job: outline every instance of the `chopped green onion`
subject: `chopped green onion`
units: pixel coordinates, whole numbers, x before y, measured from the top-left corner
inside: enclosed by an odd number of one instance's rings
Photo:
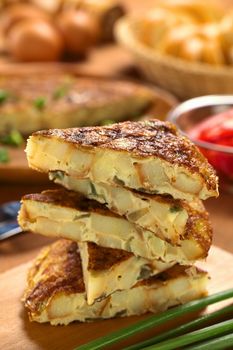
[[[95,186],[92,182],[90,182],[91,194],[93,196],[98,197],[98,196]]]
[[[22,136],[19,131],[15,130],[11,130],[10,133],[2,136],[0,136],[0,142],[4,144],[15,146],[20,146],[24,141]]]
[[[45,108],[46,104],[46,98],[42,97],[39,97],[33,101],[35,107],[39,110],[43,110]]]
[[[226,321],[209,326],[180,336],[152,345],[148,347],[142,348],[142,350],[175,350],[186,345],[192,344],[197,342],[203,340],[215,337],[223,334],[233,330],[233,320],[232,319]]]
[[[175,213],[180,211],[183,209],[179,206],[175,205],[171,207],[170,206],[170,211],[171,213]]]
[[[199,310],[211,304],[233,297],[233,288],[225,291],[214,294],[201,299],[195,300],[190,302],[165,311],[160,313],[156,315],[151,316],[145,319],[122,329],[116,331],[92,341],[77,348],[74,350],[95,350],[104,348],[105,346],[109,346],[117,342],[125,339],[133,335],[144,331],[152,328],[152,327],[160,325],[179,316],[195,311]]]
[[[228,334],[230,335],[225,335],[214,339],[212,340],[202,342],[199,344],[193,346],[187,347],[185,347],[185,350],[223,350],[233,348],[233,334]]]
[[[54,91],[53,95],[53,99],[57,100],[63,97],[67,94],[68,90],[68,86],[62,86],[58,88]]]
[[[61,181],[64,179],[65,173],[63,171],[55,170],[57,171],[52,171],[49,173],[49,177],[51,180],[55,180],[57,179]]]
[[[124,348],[124,350],[139,350],[145,347],[162,341],[163,340],[171,338],[172,336],[176,336],[180,334],[183,334],[188,331],[196,327],[198,327],[207,322],[213,319],[231,312],[233,311],[233,305],[230,305],[223,308],[209,314],[204,315],[200,317],[185,324],[183,324],[177,327],[162,333],[154,337],[136,344],[132,345],[128,347]]]
[[[8,98],[9,97],[9,93],[5,90],[0,90],[0,104],[4,103]]]
[[[102,120],[100,123],[101,127],[102,126],[110,125],[115,123],[115,121],[111,119],[104,119],[106,120]]]
[[[9,162],[10,158],[9,157],[8,150],[4,148],[0,148],[0,163],[5,163]]]

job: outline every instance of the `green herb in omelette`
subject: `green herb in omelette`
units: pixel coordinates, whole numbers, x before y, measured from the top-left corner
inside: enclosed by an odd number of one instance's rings
[[[67,94],[68,88],[68,86],[64,86],[64,85],[59,87],[54,91],[53,95],[53,99],[56,100],[57,100],[63,97]]]
[[[0,105],[4,103],[8,99],[9,95],[9,93],[5,90],[1,90],[0,88]]]
[[[5,163],[9,162],[10,158],[9,157],[8,150],[5,148],[1,147],[0,150],[0,163]]]
[[[46,106],[46,98],[42,97],[39,97],[33,101],[35,107],[39,110],[43,110]]]
[[[89,213],[84,213],[86,214],[76,215],[75,216],[73,220],[74,221],[89,217],[90,217],[91,214]]]
[[[91,194],[92,195],[96,197],[98,196],[96,189],[92,182],[90,182]]]
[[[20,131],[15,130],[11,130],[9,134],[7,134],[0,136],[0,142],[3,144],[14,146],[18,147],[19,146],[22,144],[23,144],[24,140],[22,136],[19,132]]]
[[[63,180],[65,175],[64,172],[60,171],[56,170],[58,171],[54,171],[50,173],[50,176],[52,180],[57,179],[62,181]]]
[[[115,123],[115,121],[111,119],[106,119],[100,122],[101,127],[102,126],[110,125]]]
[[[181,211],[182,209],[180,206],[176,205],[175,205],[171,207],[170,210],[171,213],[175,213]]]

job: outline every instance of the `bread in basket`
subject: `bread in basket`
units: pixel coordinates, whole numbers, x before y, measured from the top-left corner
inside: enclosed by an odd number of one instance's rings
[[[180,0],[174,2],[182,5],[166,5],[169,1],[153,10],[148,14],[138,17],[125,17],[118,22],[115,29],[116,36],[119,42],[130,51],[135,57],[137,62],[147,79],[163,87],[182,99],[209,94],[229,94],[233,93],[233,16],[231,13],[227,14],[213,6],[209,12],[206,10],[210,9],[208,3],[203,4],[197,1],[188,3]]]

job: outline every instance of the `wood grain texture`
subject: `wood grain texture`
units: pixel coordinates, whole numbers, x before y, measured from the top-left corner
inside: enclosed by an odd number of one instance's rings
[[[115,330],[133,323],[138,320],[147,317],[145,316],[137,317],[121,318],[109,320],[92,322],[87,324],[83,323],[73,323],[68,326],[51,326],[48,324],[42,324],[32,323],[28,321],[27,315],[20,300],[22,296],[25,284],[26,273],[30,263],[19,266],[0,275],[0,292],[1,298],[0,327],[0,337],[1,347],[6,350],[16,349],[29,350],[68,350]],[[233,255],[230,254],[218,248],[213,247],[206,263],[199,264],[210,272],[211,278],[209,285],[209,293],[214,293],[228,288],[233,287]],[[124,345],[137,341],[142,340],[160,331],[161,328],[151,330],[135,337],[129,341],[124,342]],[[116,345],[110,349],[122,349],[123,343]],[[175,322],[176,324],[184,322],[184,317]],[[164,327],[166,328],[171,327],[172,323]]]

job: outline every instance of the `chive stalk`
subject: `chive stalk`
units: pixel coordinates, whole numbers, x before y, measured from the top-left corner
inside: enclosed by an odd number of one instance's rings
[[[58,100],[65,96],[67,94],[68,90],[68,86],[61,86],[59,87],[55,90],[53,94],[53,98],[54,100]]]
[[[18,147],[19,146],[22,144],[23,144],[24,140],[22,136],[18,130],[12,129],[9,133],[2,136],[0,136],[0,142],[4,144]]]
[[[9,162],[10,159],[9,156],[8,150],[5,148],[0,148],[0,163],[5,163]]]
[[[233,320],[232,319],[226,321],[209,326],[180,336],[155,344],[151,345],[152,346],[142,348],[142,350],[175,350],[185,346],[186,345],[192,344],[200,341],[203,340],[215,337],[223,334],[224,333],[228,333],[233,330]]]
[[[5,90],[1,90],[0,88],[0,105],[7,101],[8,97],[9,97],[9,93]]]
[[[126,350],[139,350],[143,348],[157,343],[170,338],[184,333],[202,325],[220,316],[225,315],[233,311],[233,305],[230,305],[211,313],[202,316],[196,319],[172,329],[164,332],[149,339],[132,345],[125,348],[123,349]]]
[[[101,126],[105,126],[110,125],[116,123],[116,121],[111,119],[104,119],[106,120],[102,120],[100,123]]]
[[[42,97],[39,97],[33,101],[33,103],[36,109],[37,108],[39,110],[43,110],[46,106],[46,98]]]
[[[232,349],[233,347],[233,334],[229,334],[211,340],[202,342],[196,345],[183,348],[186,350],[219,350]]]
[[[73,350],[95,350],[104,348],[105,346],[109,346],[117,342],[125,339],[133,335],[144,331],[156,326],[160,325],[177,317],[195,311],[199,310],[211,304],[216,303],[229,298],[233,297],[233,288],[228,290],[224,291],[196,300],[190,302],[165,311],[159,314],[151,316],[145,319],[122,329],[116,331],[83,345]]]

